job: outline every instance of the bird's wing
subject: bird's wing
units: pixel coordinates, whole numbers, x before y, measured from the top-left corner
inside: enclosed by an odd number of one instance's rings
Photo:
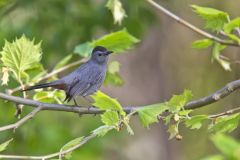
[[[77,74],[75,76],[75,80],[71,83],[68,92],[67,90],[67,95],[66,100],[69,101],[74,97],[78,95],[84,96],[85,94],[87,95],[89,89],[96,85],[97,82],[98,84],[99,79],[102,75],[102,71],[98,68],[92,67],[91,68],[87,68],[82,70],[78,70],[73,74]]]

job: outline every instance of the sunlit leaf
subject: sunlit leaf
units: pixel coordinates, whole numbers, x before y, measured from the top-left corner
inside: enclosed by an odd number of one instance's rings
[[[163,103],[159,103],[161,104],[155,104],[139,108],[138,110],[137,108],[138,115],[144,127],[149,127],[149,125],[153,123],[158,122],[158,115],[162,114],[162,113],[168,109],[168,107]]]
[[[4,151],[4,149],[5,151],[7,147],[13,139],[13,138],[5,142],[0,144],[0,152]]]
[[[17,39],[13,42],[11,43],[7,41],[5,41],[5,44],[1,52],[0,53],[2,55],[1,60],[4,66],[11,70],[11,72],[13,72],[16,79],[19,80],[21,79],[24,74],[26,74],[26,70],[30,69],[34,64],[39,63],[39,62],[41,59],[42,52],[41,49],[41,43],[35,44],[34,45],[34,40],[30,40],[23,35],[21,38]]]
[[[198,5],[192,5],[192,7],[196,13],[202,17],[206,22],[206,23],[205,27],[214,31],[220,31],[228,21],[229,16],[228,15],[227,13],[222,11],[211,8],[196,6]]]
[[[102,122],[106,125],[111,126],[118,125],[119,119],[118,113],[115,111],[110,111],[112,110],[108,111],[107,111],[102,114],[101,117]]]
[[[93,103],[93,107],[94,106],[102,110],[111,110],[120,111],[118,112],[122,115],[126,115],[126,114],[123,110],[121,105],[117,100],[112,98],[100,91],[98,91],[93,95],[92,96],[95,102]]]
[[[201,39],[203,40],[198,40],[193,42],[192,44],[192,48],[201,49],[210,47],[213,43],[213,41],[209,39]]]
[[[220,155],[212,155],[214,156],[209,156],[205,158],[201,159],[202,160],[224,160],[224,157]]]
[[[2,78],[1,79],[2,83],[0,84],[4,85],[7,85],[9,80],[9,69],[5,67],[3,67],[2,70]]]
[[[84,57],[89,57],[90,56],[94,45],[92,41],[92,44],[91,42],[87,42],[76,46],[74,50],[74,53],[76,53],[81,56]]]
[[[114,20],[114,23],[117,24],[121,25],[121,23],[124,18],[125,16],[126,18],[126,14],[124,8],[123,9],[122,4],[120,0],[108,0],[107,4],[106,5],[107,8],[112,12]]]
[[[240,17],[236,18],[227,23],[224,27],[224,31],[227,33],[230,33],[235,29],[240,27]]]
[[[92,132],[93,134],[101,137],[105,135],[106,133],[115,128],[117,127],[113,126],[103,125],[105,126],[101,126],[99,127],[93,131]]]
[[[238,113],[236,114],[224,117],[220,117],[215,120],[215,123],[209,126],[210,131],[219,132],[223,133],[226,132],[231,132],[237,128],[239,124],[240,118],[240,113]]]
[[[202,123],[203,121],[208,119],[208,116],[206,115],[198,115],[191,117],[191,118],[186,120],[185,122],[186,126],[190,128],[191,129],[200,129],[202,125]]]
[[[212,61],[216,60],[226,71],[231,71],[230,64],[231,63],[226,60],[221,59],[220,56],[222,50],[225,49],[226,46],[220,44],[215,42],[213,46],[212,55]]]
[[[65,96],[65,95],[63,91],[57,90],[53,90],[55,91],[40,91],[35,93],[33,97],[34,100],[46,103],[53,103],[55,102],[60,103],[62,99],[63,100]]]
[[[179,133],[178,129],[178,126],[175,124],[171,124],[168,129],[169,135],[170,133],[169,139],[171,139],[175,137],[177,137],[175,136]]]
[[[184,93],[180,95],[174,95],[167,103],[169,106],[169,111],[172,112],[176,112],[181,110],[187,102],[191,100],[193,96],[191,91],[189,90],[184,90]]]
[[[60,152],[62,152],[71,148],[79,144],[84,138],[85,137],[79,137],[77,138],[72,140],[66,144],[61,148]],[[70,159],[71,157],[72,152],[70,152],[66,154],[63,156],[67,159]]]
[[[119,73],[120,67],[120,63],[117,61],[113,61],[109,63],[106,76],[104,81],[104,85],[108,85],[110,84],[114,86],[121,86],[123,83],[123,79],[121,77]]]

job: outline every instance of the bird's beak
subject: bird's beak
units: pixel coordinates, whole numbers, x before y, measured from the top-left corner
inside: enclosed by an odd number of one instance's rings
[[[108,55],[114,52],[112,51],[107,51],[106,54]]]

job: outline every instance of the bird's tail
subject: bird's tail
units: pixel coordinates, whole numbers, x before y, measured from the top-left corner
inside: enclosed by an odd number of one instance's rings
[[[27,91],[36,89],[45,88],[53,86],[53,83],[51,82],[49,83],[39,84],[32,86],[29,87],[25,89],[21,90],[22,91]]]

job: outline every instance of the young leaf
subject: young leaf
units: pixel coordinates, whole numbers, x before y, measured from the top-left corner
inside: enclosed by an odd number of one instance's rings
[[[2,83],[0,84],[4,85],[7,85],[9,80],[9,69],[5,67],[3,67],[2,70],[2,78],[1,79]]]
[[[55,101],[59,103],[60,102],[61,104],[61,100],[63,100],[65,96],[64,92],[62,91],[55,90],[53,91],[42,91],[35,93],[35,95],[33,97],[34,100],[46,103],[51,103],[55,102]]]
[[[189,90],[184,90],[184,93],[180,95],[174,95],[167,104],[169,107],[169,111],[171,112],[175,112],[180,111],[189,100],[191,100],[191,99],[193,96],[191,91]]]
[[[209,128],[210,131],[213,131],[222,133],[227,132],[231,132],[237,128],[239,124],[240,118],[240,113],[238,113],[236,114],[224,117],[221,117],[217,118],[215,124],[210,125]]]
[[[206,22],[206,23],[205,27],[212,30],[213,31],[220,31],[228,21],[229,17],[227,13],[222,11],[217,10],[212,8],[202,7],[196,5],[192,5],[192,7],[197,14],[203,18]]]
[[[125,29],[106,35],[99,39],[93,42],[94,46],[98,46],[98,45],[106,47],[109,50],[116,52],[123,52],[133,47],[134,44],[139,42],[139,40],[133,36]]]
[[[202,160],[224,160],[224,157],[221,155],[212,155],[214,156],[209,156],[205,158],[201,159]]]
[[[214,42],[212,53],[212,61],[215,60],[227,71],[231,71],[230,64],[231,63],[226,60],[221,59],[220,56],[222,50],[225,49],[226,46],[222,45],[218,43]]]
[[[117,61],[113,61],[109,63],[107,73],[104,81],[104,85],[108,85],[109,84],[116,86],[121,86],[123,83],[123,81],[119,73],[120,67],[120,63]]]
[[[85,137],[79,137],[77,138],[72,140],[66,144],[61,148],[60,152],[62,152],[69,149],[70,148],[75,146],[80,143],[83,139]],[[69,154],[67,154],[63,156],[67,159],[70,159],[71,157],[72,152],[67,153]]]
[[[108,111],[104,112],[101,116],[101,119],[104,124],[109,126],[113,126],[118,125],[119,119],[118,113],[115,111]]]
[[[0,53],[2,55],[1,60],[2,61],[4,66],[11,70],[13,72],[16,79],[19,80],[24,76],[27,76],[26,70],[30,69],[30,68],[41,60],[42,51],[41,50],[41,43],[35,44],[34,45],[34,40],[31,41],[23,35],[21,38],[17,39],[13,42],[11,43],[7,41],[5,41],[5,44],[2,51]]]
[[[89,42],[87,42],[76,46],[74,50],[74,53],[76,53],[81,56],[84,57],[89,57],[91,54],[91,52],[93,48],[93,43]]]
[[[95,102],[92,104],[96,107],[102,110],[112,110],[119,111],[121,115],[126,115],[126,114],[123,110],[121,105],[117,100],[112,98],[100,91],[98,91],[93,95],[92,96]]]
[[[211,137],[211,139],[216,147],[225,155],[229,158],[226,159],[231,159],[235,160],[235,159],[237,160],[239,158],[240,148],[240,143],[228,136],[221,134],[216,134]]]
[[[75,47],[74,53],[81,55],[82,57],[86,57],[90,56],[90,54],[94,46],[98,46],[98,45],[106,47],[107,49],[115,52],[115,53],[119,52],[123,52],[133,47],[133,45],[139,42],[139,40],[133,36],[129,33],[128,33],[126,29],[122,29],[122,30],[108,34],[96,40],[94,40],[91,42],[87,42],[79,45]]]
[[[113,126],[103,125],[105,126],[101,126],[99,127],[93,131],[92,132],[93,134],[101,137],[105,135],[106,133],[115,128],[117,127]]]
[[[0,144],[0,152],[4,151],[13,139],[13,138],[5,142]]]
[[[235,29],[240,27],[240,17],[236,18],[232,20],[224,26],[224,32],[229,33],[230,33]]]
[[[203,121],[208,119],[208,116],[206,115],[199,115],[191,117],[191,119],[187,119],[185,122],[186,126],[190,128],[191,129],[200,129],[202,125],[202,123]]]
[[[178,128],[179,127],[175,124],[172,124],[171,126],[170,124],[168,131],[170,135],[169,138],[169,140],[175,137],[177,137],[175,136],[179,133]]]
[[[106,5],[107,8],[112,12],[114,20],[114,23],[117,24],[121,25],[121,21],[122,23],[123,18],[127,16],[124,9],[123,10],[122,3],[121,4],[120,0],[108,0],[107,4]]]
[[[159,103],[161,104],[155,104],[147,106],[137,109],[138,115],[140,119],[140,120],[144,127],[149,127],[149,125],[155,122],[158,122],[158,120],[157,116],[161,114],[169,108],[163,103]]]
[[[203,40],[198,40],[192,43],[192,48],[199,49],[207,48],[211,46],[212,44],[213,46],[213,41],[209,39],[201,39]]]

